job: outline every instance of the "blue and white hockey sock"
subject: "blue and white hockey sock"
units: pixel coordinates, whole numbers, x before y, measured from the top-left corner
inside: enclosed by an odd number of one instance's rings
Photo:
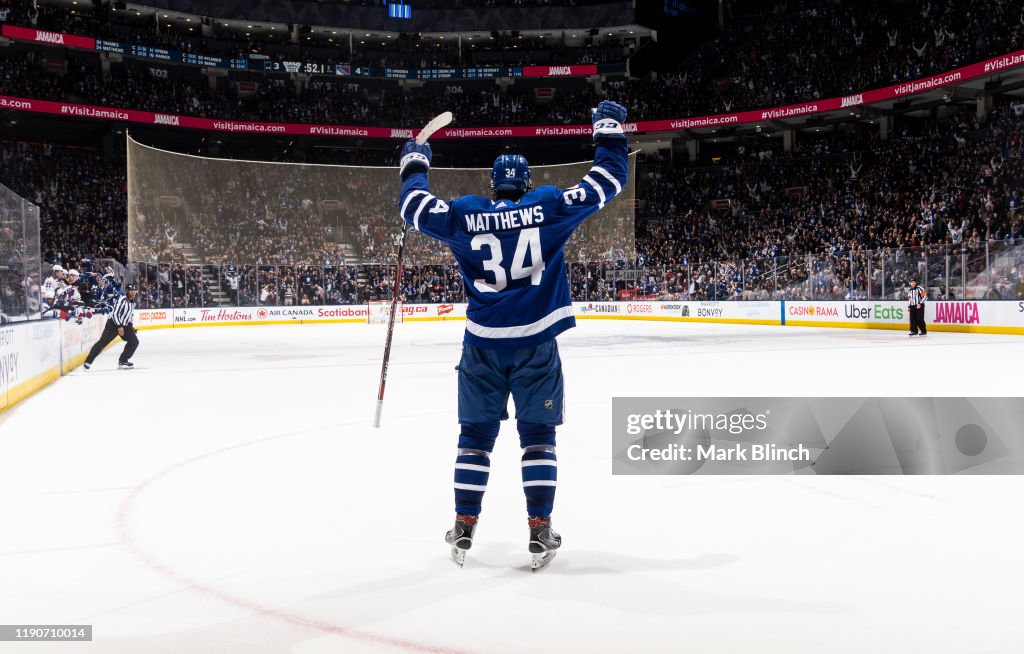
[[[459,514],[476,516],[480,514],[483,496],[489,479],[489,459],[499,428],[499,422],[492,423],[463,424],[459,440],[459,446],[454,473],[455,511]]]
[[[549,517],[553,509],[557,480],[557,461],[555,451],[555,426],[519,421],[518,426],[521,445],[523,449],[522,462],[522,476],[524,492],[526,497],[528,516],[533,517]]]

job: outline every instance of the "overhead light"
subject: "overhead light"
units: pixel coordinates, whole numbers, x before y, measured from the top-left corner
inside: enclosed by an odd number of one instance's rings
[[[186,18],[186,22],[191,22],[191,18]]]
[[[254,27],[252,25],[248,25],[248,28],[251,29]]]

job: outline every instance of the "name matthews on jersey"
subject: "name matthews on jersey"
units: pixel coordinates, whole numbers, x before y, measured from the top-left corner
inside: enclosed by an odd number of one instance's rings
[[[536,205],[502,212],[485,212],[465,215],[467,231],[472,232],[488,232],[510,230],[541,223],[545,220],[543,210],[540,205]]]

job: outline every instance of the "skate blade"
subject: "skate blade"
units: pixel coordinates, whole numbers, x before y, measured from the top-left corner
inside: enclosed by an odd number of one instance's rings
[[[466,556],[467,551],[453,546],[451,549],[451,556],[454,562],[459,565],[460,568],[463,567]]]
[[[546,567],[555,557],[557,553],[557,550],[549,550],[545,552],[532,554],[531,567],[532,572],[535,572]]]

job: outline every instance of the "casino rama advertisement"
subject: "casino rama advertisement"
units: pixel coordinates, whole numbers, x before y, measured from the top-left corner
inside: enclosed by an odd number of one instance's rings
[[[841,327],[879,329],[909,329],[908,304],[904,301],[795,302],[786,300],[783,309],[784,324],[788,326]],[[925,320],[929,330],[940,332],[944,331],[1024,334],[1024,301],[1013,300],[965,301],[928,300],[925,304]]]

